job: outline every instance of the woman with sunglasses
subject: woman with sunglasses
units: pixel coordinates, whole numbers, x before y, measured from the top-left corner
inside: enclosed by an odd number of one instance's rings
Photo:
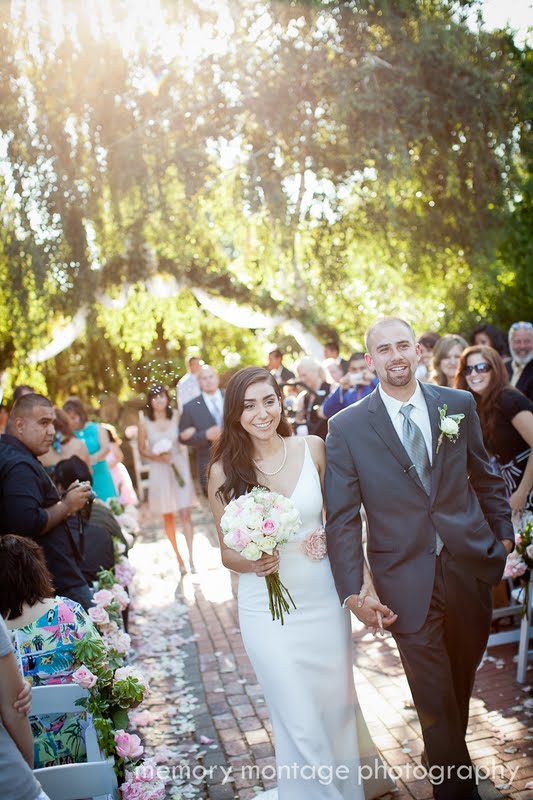
[[[506,484],[516,530],[522,529],[524,516],[533,515],[533,403],[524,395],[510,385],[506,366],[498,352],[491,347],[476,345],[467,348],[461,356],[455,380],[455,388],[470,390],[475,397],[485,445],[489,454],[493,456]]]

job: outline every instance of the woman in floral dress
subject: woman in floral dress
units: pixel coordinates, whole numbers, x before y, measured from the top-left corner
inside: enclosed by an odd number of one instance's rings
[[[55,597],[50,575],[39,545],[31,539],[14,535],[0,536],[0,611],[11,634],[16,655],[24,677],[32,686],[71,683],[74,669],[74,646],[84,636],[100,637],[89,617],[78,603],[64,597]],[[85,761],[86,757],[84,730],[86,723],[86,713],[82,711],[67,714],[31,715],[30,720],[34,741],[35,768]]]

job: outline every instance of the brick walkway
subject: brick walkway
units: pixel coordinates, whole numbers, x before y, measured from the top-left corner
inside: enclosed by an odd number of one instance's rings
[[[143,530],[130,556],[137,569],[135,605],[131,627],[137,663],[151,675],[152,695],[144,705],[152,719],[139,725],[148,756],[154,753],[171,774],[166,795],[173,799],[201,797],[211,800],[249,800],[275,785],[273,747],[268,711],[240,639],[235,600],[236,578],[221,566],[214,528],[204,508],[195,511],[195,557],[200,571],[182,581],[159,523],[145,515]],[[478,674],[471,710],[468,743],[475,766],[491,770],[498,792],[485,787],[486,797],[533,800],[533,690],[515,683],[515,644],[493,649]],[[358,627],[353,632],[355,677],[359,699],[369,728],[386,762],[399,777],[396,791],[387,798],[424,800],[432,797],[430,784],[416,772],[422,745],[419,725],[392,637],[377,639]]]

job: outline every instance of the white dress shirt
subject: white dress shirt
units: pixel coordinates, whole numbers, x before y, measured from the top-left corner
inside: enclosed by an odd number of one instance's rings
[[[221,427],[223,422],[223,397],[219,389],[213,394],[207,394],[203,392],[202,393],[203,398],[217,425],[217,426]]]
[[[410,415],[410,419],[419,427],[423,435],[426,445],[430,464],[432,464],[433,452],[431,427],[428,409],[423,392],[418,381],[415,391],[411,397],[405,401],[397,400],[386,393],[382,388],[381,384],[378,385],[378,390],[382,399],[389,416],[402,444],[403,444],[403,426],[404,418],[400,411],[403,406],[411,404],[413,408]]]

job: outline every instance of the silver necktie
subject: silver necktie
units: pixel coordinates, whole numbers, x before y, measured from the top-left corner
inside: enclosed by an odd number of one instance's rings
[[[431,466],[424,437],[418,425],[410,419],[410,415],[414,407],[411,403],[400,407],[400,412],[403,417],[403,444],[414,465],[425,491],[429,496],[431,489]],[[438,533],[436,535],[436,550],[438,556],[443,548],[443,543]]]

